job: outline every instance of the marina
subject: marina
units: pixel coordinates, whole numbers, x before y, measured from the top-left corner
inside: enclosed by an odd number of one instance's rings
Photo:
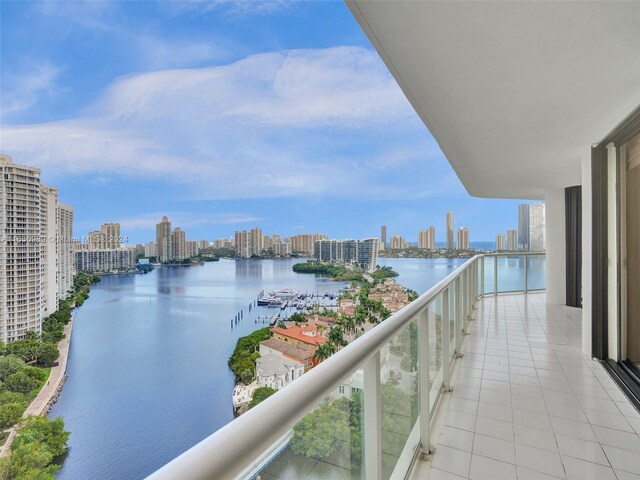
[[[266,297],[264,290],[259,293],[254,301],[248,304],[248,310],[247,319],[257,324],[261,323],[273,326],[280,320],[286,321],[294,313],[305,314],[321,310],[338,311],[338,299],[340,295],[349,291],[349,286],[344,286],[335,292],[327,290],[312,292],[307,291],[301,292],[287,287],[272,291]],[[240,310],[231,320],[231,328],[235,328],[244,318],[244,310]],[[279,309],[277,313],[270,313],[274,309]]]

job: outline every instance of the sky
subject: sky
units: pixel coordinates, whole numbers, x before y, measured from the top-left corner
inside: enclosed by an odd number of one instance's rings
[[[193,240],[229,237],[236,231],[261,226],[265,234],[326,233],[331,238],[379,236],[380,225],[387,225],[388,237],[396,233],[416,242],[418,230],[435,225],[437,242],[445,239],[445,212],[454,211],[456,227],[469,226],[471,241],[490,241],[517,223],[517,201],[480,199],[469,196],[432,138],[343,2],[227,1],[178,2],[0,2],[0,152],[13,157],[15,163],[40,167],[44,183],[60,187],[60,200],[75,208],[74,235],[79,237],[107,222],[121,222],[121,232],[132,244],[155,240],[155,226],[165,214]]]

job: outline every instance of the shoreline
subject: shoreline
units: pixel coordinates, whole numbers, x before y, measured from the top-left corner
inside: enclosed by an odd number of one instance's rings
[[[58,399],[60,394],[67,379],[66,370],[73,328],[76,312],[74,311],[69,322],[64,328],[65,337],[58,343],[58,347],[60,354],[57,361],[58,365],[52,367],[47,383],[43,386],[39,393],[30,404],[23,414],[22,418],[32,415],[43,416],[47,415],[50,409]],[[17,430],[15,426],[11,428],[9,435],[0,449],[0,457],[7,456],[10,452],[10,447]]]

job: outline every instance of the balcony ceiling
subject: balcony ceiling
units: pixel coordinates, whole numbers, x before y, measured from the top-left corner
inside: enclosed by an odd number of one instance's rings
[[[600,141],[640,104],[640,2],[597,3],[593,2],[421,2],[348,0],[347,4],[418,114],[437,141],[470,195],[486,197],[543,199],[545,189],[581,184],[580,159],[588,153],[589,146]]]

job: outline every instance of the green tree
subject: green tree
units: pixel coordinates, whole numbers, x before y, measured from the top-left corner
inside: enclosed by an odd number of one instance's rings
[[[295,312],[290,316],[288,320],[293,322],[297,322],[302,323],[307,322],[307,320],[306,316],[298,312]]]
[[[9,428],[17,423],[20,419],[27,406],[27,403],[9,403],[0,405],[0,429],[3,430]]]
[[[339,350],[339,349],[347,344],[344,338],[344,328],[340,325],[335,325],[329,332],[328,337],[328,341],[333,347],[335,351]]]
[[[250,409],[254,407],[263,401],[267,398],[276,393],[277,390],[269,387],[259,387],[253,392],[252,399],[247,407]]]
[[[349,448],[351,432],[349,423],[350,407],[349,402],[346,398],[336,399],[331,398],[326,400],[294,426],[293,431],[294,433],[290,444],[293,452],[318,459],[326,458],[337,452],[343,451]]]
[[[334,349],[332,345],[328,343],[320,344],[317,348],[314,357],[318,362],[322,362],[328,358],[334,353]]]
[[[36,339],[32,338],[24,338],[26,339],[17,340],[7,345],[6,350],[7,348],[8,353],[20,357],[23,361],[27,362],[31,362],[36,360],[37,356],[37,351],[40,345],[40,341]]]
[[[12,451],[11,456],[6,459],[4,463],[4,475],[1,479],[22,480],[55,480],[55,474],[60,468],[60,466],[51,464],[54,456],[45,445],[34,442],[29,444],[23,445]]]
[[[41,443],[55,456],[61,455],[66,451],[68,438],[70,433],[64,429],[64,421],[60,416],[54,420],[50,420],[46,417],[36,416],[28,416],[20,422],[20,429],[12,444],[12,450],[19,448],[20,446],[35,442]]]
[[[3,391],[0,395],[0,405],[11,403],[26,403],[27,399],[25,395],[21,393],[8,391]]]
[[[253,378],[253,374],[251,370],[250,369],[246,369],[241,373],[240,377],[241,381],[246,385],[250,384],[252,382]]]
[[[56,345],[49,343],[42,343],[37,351],[37,362],[42,365],[47,366],[52,366],[54,362],[58,359],[59,355],[59,351]]]
[[[4,382],[11,375],[23,369],[26,365],[22,359],[14,355],[9,355],[0,358],[0,381]]]
[[[267,327],[253,332],[249,335],[242,337],[237,340],[236,346],[228,361],[228,365],[235,375],[236,379],[240,379],[242,373],[248,368],[253,374],[255,371],[255,362],[259,356],[257,352],[260,342],[270,338],[271,334],[271,329]]]
[[[9,390],[13,392],[26,393],[30,392],[38,386],[38,382],[22,370],[13,374],[8,377],[5,383],[5,387]]]

